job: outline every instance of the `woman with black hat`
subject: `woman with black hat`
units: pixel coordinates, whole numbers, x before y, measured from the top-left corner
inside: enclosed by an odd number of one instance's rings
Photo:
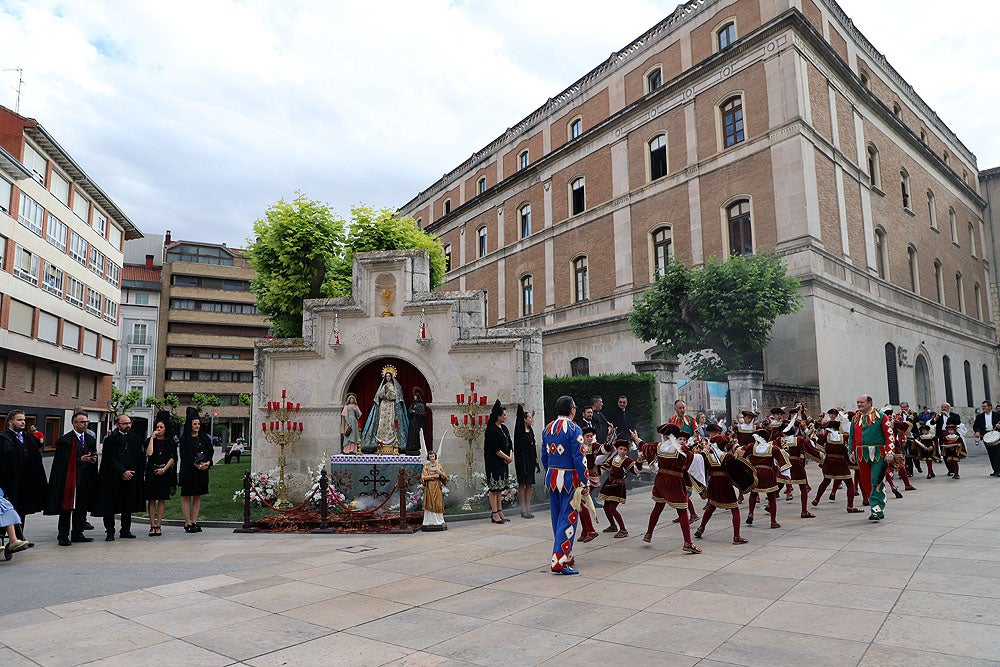
[[[509,432],[505,425],[506,417],[506,409],[498,399],[493,406],[484,436],[484,457],[487,486],[491,509],[491,522],[497,524],[509,522],[502,512],[502,502],[501,493],[506,487],[509,477],[509,465],[513,459],[511,455],[513,446]]]
[[[208,470],[213,462],[214,448],[208,434],[201,432],[200,416],[197,408],[189,407],[180,443],[180,463],[179,473],[182,501],[182,512],[185,522],[185,532],[191,533],[202,532],[198,523],[201,496],[208,493],[209,474]]]

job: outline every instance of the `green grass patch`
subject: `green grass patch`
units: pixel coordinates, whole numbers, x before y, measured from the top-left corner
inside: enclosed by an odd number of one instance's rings
[[[209,493],[201,497],[199,521],[243,521],[243,505],[241,501],[233,501],[233,495],[242,488],[244,472],[250,468],[250,457],[246,454],[241,463],[222,464],[218,463],[210,468]],[[173,497],[166,502],[165,518],[183,520],[179,486]],[[252,519],[256,520],[274,514],[272,510],[252,508]]]

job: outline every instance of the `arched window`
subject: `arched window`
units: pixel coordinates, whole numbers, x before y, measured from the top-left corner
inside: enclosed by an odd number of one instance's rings
[[[446,244],[443,248],[443,252],[445,261],[445,268],[446,272],[451,271],[452,267],[452,248],[450,244]]]
[[[589,297],[588,260],[586,254],[573,260],[573,273],[574,279],[573,290],[574,302],[586,301]]]
[[[964,281],[961,272],[957,272],[955,277],[956,281],[956,286],[958,297],[958,301],[959,311],[964,315],[966,311],[966,305],[964,291]]]
[[[478,253],[478,257],[485,257],[488,252],[488,234],[486,226],[483,226],[477,229]]]
[[[947,151],[943,151],[942,157],[945,164],[949,166],[950,166],[950,157]]]
[[[946,398],[945,399],[949,405],[954,405],[954,401],[951,372],[950,359],[947,355],[943,355],[942,362],[944,377],[944,381]]]
[[[934,270],[936,293],[936,299],[939,304],[944,305],[944,291],[942,267],[940,261],[936,259],[934,262]]]
[[[486,190],[486,184],[487,182],[485,177],[481,177],[477,182],[477,194],[483,194]]]
[[[523,169],[527,167],[529,163],[529,154],[527,148],[518,154],[518,169]]]
[[[655,277],[661,277],[666,274],[668,263],[673,258],[672,237],[672,231],[670,227],[666,226],[655,229],[652,234],[653,254],[653,265]]]
[[[982,301],[982,296],[980,284],[977,281],[974,285],[974,294],[976,314],[976,319],[982,321],[984,312]]]
[[[977,257],[977,249],[975,229],[973,223],[969,222],[968,225],[968,230],[970,242],[970,253],[972,257]]]
[[[423,229],[422,218],[417,218],[416,220],[418,229]]]
[[[871,187],[880,188],[880,175],[879,152],[877,148],[873,144],[869,144],[867,148],[868,173]]]
[[[876,228],[875,233],[875,248],[876,270],[879,278],[887,280],[888,276],[887,247],[886,238],[886,234],[884,230],[880,228]]]
[[[525,238],[531,235],[532,231],[531,210],[530,204],[524,204],[519,209],[519,215],[520,237]]]
[[[955,211],[953,207],[949,207],[949,220],[951,233],[952,243],[959,244],[958,230],[957,223],[957,219]]]
[[[568,134],[570,140],[574,139],[578,137],[582,134],[582,118],[574,118],[570,123],[568,127]]]
[[[927,201],[930,227],[933,229],[938,229],[936,217],[935,198],[933,192],[929,189],[927,192]]]
[[[585,357],[578,357],[570,360],[571,372],[571,376],[589,376],[589,359]]]
[[[901,119],[901,108],[899,104],[894,102],[893,105],[892,110],[893,108],[893,115],[898,118],[896,119]]]
[[[658,66],[648,72],[645,79],[646,83],[646,92],[649,93],[654,91],[662,86],[662,68]]]
[[[744,130],[744,116],[741,96],[735,96],[724,101],[720,107],[723,127],[723,146],[727,148],[744,141],[745,137]]]
[[[870,91],[870,80],[866,72],[860,72],[860,78],[862,85],[865,89]]]
[[[648,144],[649,173],[651,181],[659,179],[667,174],[667,152],[666,135],[661,134],[653,138]]]
[[[920,141],[924,144],[926,145],[927,141],[927,139],[926,132],[922,129],[921,128],[919,135],[920,133]]]
[[[521,296],[520,303],[522,316],[527,316],[532,314],[533,308],[533,284],[532,277],[530,274],[521,278],[520,283]]]
[[[985,400],[992,403],[991,394],[990,380],[989,373],[989,369],[987,365],[983,363],[982,368],[982,373],[984,389],[984,396]]]
[[[893,405],[899,404],[899,392],[896,357],[896,347],[891,343],[885,344],[885,359],[888,387],[888,391],[889,403]]]
[[[571,214],[574,215],[581,213],[585,210],[585,183],[583,177],[578,177],[571,182]]]
[[[716,33],[718,51],[721,51],[729,47],[736,40],[736,30],[734,22],[730,22],[722,26]]]
[[[911,209],[909,178],[908,172],[903,168],[900,172],[900,179],[902,202],[903,208],[908,210]]]
[[[736,202],[727,207],[727,216],[730,251],[730,255],[748,255],[753,254],[752,224],[749,200],[744,199]]]
[[[919,294],[919,277],[917,252],[914,246],[910,245],[907,250],[908,254],[908,266],[911,291],[915,294]]]
[[[971,364],[967,359],[964,363],[964,372],[967,400],[966,405],[970,406],[974,405],[974,400],[972,383]]]

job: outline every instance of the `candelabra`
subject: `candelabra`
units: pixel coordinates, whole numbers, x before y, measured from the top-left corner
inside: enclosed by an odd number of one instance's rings
[[[483,415],[487,401],[486,395],[479,395],[475,390],[475,383],[470,381],[469,394],[456,394],[456,401],[461,418],[455,414],[450,415],[453,431],[457,437],[464,439],[467,443],[466,458],[468,491],[465,502],[462,507],[463,510],[470,511],[471,507],[468,497],[476,491],[473,486],[473,443],[477,441],[482,437],[486,427],[486,421]]]
[[[282,401],[268,401],[267,406],[267,413],[268,421],[262,422],[262,430],[267,441],[279,445],[279,457],[278,462],[279,472],[278,495],[275,507],[279,509],[288,509],[294,506],[287,498],[287,491],[285,481],[285,447],[299,442],[303,429],[303,422],[291,420],[300,411],[300,404],[291,402],[286,400],[286,390],[282,388],[281,395]]]

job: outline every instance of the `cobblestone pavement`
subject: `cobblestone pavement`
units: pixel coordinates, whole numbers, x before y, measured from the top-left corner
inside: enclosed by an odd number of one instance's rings
[[[37,546],[0,565],[5,591],[0,619],[0,665],[156,664],[161,665],[538,665],[628,664],[635,665],[984,665],[1000,661],[1000,479],[990,478],[984,456],[963,465],[961,480],[915,478],[918,490],[888,500],[887,519],[879,524],[845,512],[843,489],[836,505],[823,498],[813,519],[799,519],[799,503],[778,500],[779,529],[768,529],[767,515],[759,509],[756,524],[742,529],[750,544],[732,545],[729,512],[716,512],[696,556],[682,553],[680,531],[666,510],[650,546],[640,541],[651,504],[648,490],[636,490],[623,512],[632,537],[618,540],[606,534],[575,549],[580,576],[562,577],[548,573],[552,534],[547,512],[501,526],[484,521],[453,522],[447,532],[397,536],[239,535],[218,527],[193,536],[170,526],[159,539],[148,538],[142,525],[133,526],[138,539],[57,547],[54,518],[31,516],[27,527]],[[809,466],[815,488],[819,471]]]

